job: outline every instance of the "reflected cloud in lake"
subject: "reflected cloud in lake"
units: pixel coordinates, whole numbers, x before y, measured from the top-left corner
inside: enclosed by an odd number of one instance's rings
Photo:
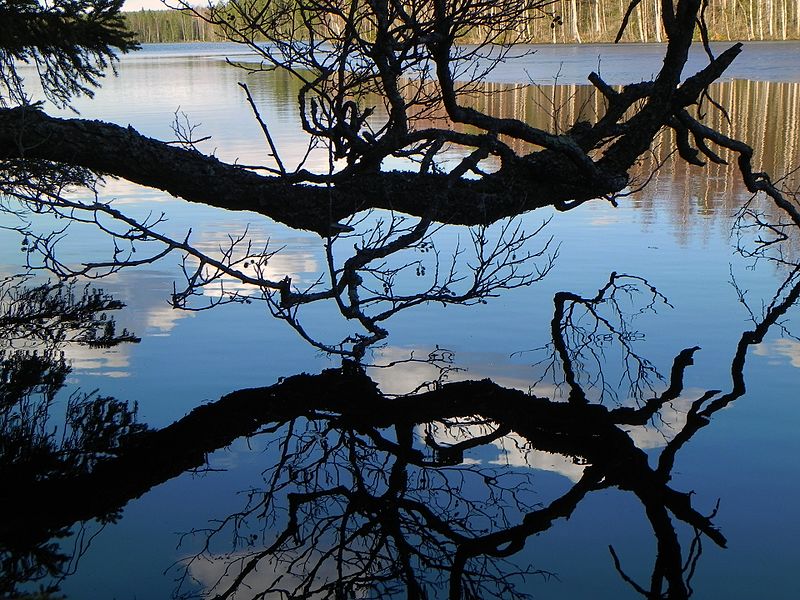
[[[177,570],[135,594],[161,598],[173,591],[174,576],[188,575],[179,592],[212,596],[229,588],[241,597],[305,586],[323,596],[445,596],[470,590],[489,598],[522,595],[553,571],[564,581],[545,591],[566,598],[592,572],[598,597],[642,597],[631,581],[657,596],[735,597],[738,573],[770,581],[794,563],[791,506],[767,511],[766,559],[749,550],[747,524],[730,522],[731,511],[752,509],[752,493],[796,495],[796,477],[774,482],[764,468],[745,471],[730,453],[739,448],[757,465],[771,465],[765,444],[774,434],[753,429],[739,408],[770,406],[775,369],[800,366],[799,345],[775,326],[793,315],[797,280],[781,278],[789,265],[753,264],[732,255],[732,214],[747,196],[723,166],[683,167],[667,156],[666,146],[654,148],[652,162],[664,164],[646,188],[623,200],[620,209],[595,204],[553,220],[532,245],[551,234],[560,259],[531,261],[553,269],[534,283],[469,298],[473,307],[432,297],[431,274],[470,239],[466,231],[445,227],[429,245],[405,246],[411,259],[353,267],[364,303],[341,307],[332,295],[318,298],[290,325],[268,320],[262,307],[231,305],[204,314],[175,310],[168,303],[180,267],[164,259],[149,270],[127,269],[103,279],[103,287],[129,307],[113,316],[144,341],[104,350],[63,346],[75,385],[129,374],[152,382],[146,392],[124,385],[126,399],[165,410],[164,427],[121,432],[109,417],[93,430],[90,461],[0,492],[0,508],[17,517],[0,532],[0,551],[24,562],[32,550],[70,539],[66,531],[89,519],[114,520],[95,542],[127,548],[132,534],[163,571],[177,559]],[[164,137],[177,106],[199,121],[221,157],[249,164],[267,152],[236,84],[244,75],[212,56],[123,60],[121,74],[80,110],[112,120],[123,114],[143,132]],[[270,223],[255,222],[247,234],[254,247],[280,248],[259,272],[244,266],[246,275],[278,282],[288,275],[299,289],[343,277],[344,265],[368,245],[380,219],[394,227],[392,216],[379,211],[337,239],[334,246]],[[798,82],[736,81],[716,85],[711,94],[728,106],[740,132],[761,150],[766,168],[779,172],[800,161],[797,136],[777,144],[782,131],[800,131]],[[191,228],[194,248],[217,255],[257,217],[195,206],[111,180],[103,192],[135,211],[155,201],[171,215],[165,228],[178,240]],[[557,107],[564,123],[598,114],[601,106],[585,86],[565,85],[513,90],[499,82],[477,101],[486,110],[548,126],[540,107]],[[273,74],[246,78],[289,163],[301,159],[306,146],[294,136],[296,85]],[[70,596],[86,597],[99,577],[114,578],[115,596],[130,592],[147,574],[114,572],[114,553],[89,549],[63,587]],[[576,557],[591,547],[604,556],[586,565],[551,557],[545,540],[572,548]],[[226,290],[243,296],[262,289],[224,276]],[[627,553],[605,554],[614,537],[637,538]],[[85,410],[128,415],[121,405],[87,402]],[[362,339],[364,323],[387,328],[386,338]],[[769,357],[779,365],[744,364],[748,352]],[[459,274],[468,277],[480,262],[461,258]],[[368,307],[370,318],[403,307],[374,322],[347,309]],[[531,232],[542,222],[539,214],[519,220]],[[163,531],[145,540],[147,527],[163,518]],[[44,579],[34,570],[5,586]],[[202,288],[203,300],[223,298],[212,286]],[[11,473],[15,457],[6,450],[0,464]],[[733,481],[745,491],[722,493],[723,481]],[[0,418],[6,426],[22,412],[14,407]],[[617,506],[633,506],[647,529]],[[737,542],[719,556],[709,548],[726,545],[726,537]],[[77,241],[78,250],[94,247],[89,237]],[[617,505],[606,500],[611,491],[626,499]],[[176,530],[189,532],[178,552]],[[342,350],[343,360],[325,355],[325,349]],[[797,442],[788,436],[777,441],[792,450]],[[751,325],[742,299],[754,307]],[[411,267],[392,280],[396,265]],[[58,460],[69,452],[55,445]]]

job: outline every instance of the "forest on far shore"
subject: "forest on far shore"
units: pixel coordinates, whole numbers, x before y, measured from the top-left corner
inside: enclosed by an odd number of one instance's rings
[[[534,43],[585,43],[612,42],[630,0],[555,0],[542,11],[531,12],[531,17],[524,25],[524,37]],[[710,36],[715,40],[800,40],[800,3],[795,0],[718,0],[709,4],[705,12]],[[165,43],[211,41],[224,41],[222,34],[196,14],[173,10],[142,10],[123,13],[130,29],[141,43]],[[660,16],[660,0],[642,0],[631,16],[629,25],[622,39],[628,42],[665,42]],[[197,8],[199,15],[207,9]]]

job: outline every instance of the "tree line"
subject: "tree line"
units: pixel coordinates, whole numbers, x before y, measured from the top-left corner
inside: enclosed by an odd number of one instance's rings
[[[538,43],[589,43],[614,41],[630,0],[555,0],[543,10],[531,10],[530,17],[522,25],[525,38]],[[706,6],[706,19],[712,40],[800,40],[800,3],[793,0],[720,0]],[[221,31],[198,16],[204,14],[204,9],[198,7],[197,14],[172,10],[145,10],[123,13],[127,25],[140,43],[162,43],[224,41],[225,37]],[[667,40],[661,22],[661,0],[642,0],[629,16],[629,25],[620,40],[628,42],[661,42]],[[475,31],[475,37],[480,38],[481,32]]]
[[[128,29],[134,33],[138,41],[142,43],[167,43],[190,42],[223,41],[223,38],[216,29],[197,16],[175,10],[143,10],[123,13]]]

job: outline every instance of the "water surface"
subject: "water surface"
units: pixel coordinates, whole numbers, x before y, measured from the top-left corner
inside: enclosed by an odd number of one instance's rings
[[[624,300],[626,337],[598,331],[586,356],[583,386],[608,406],[631,404],[629,349],[668,378],[674,358],[685,348],[700,347],[684,377],[684,392],[663,413],[664,419],[630,435],[639,447],[656,454],[684,421],[691,401],[708,389],[730,390],[732,363],[742,333],[752,328],[783,282],[784,270],[765,262],[757,264],[736,252],[735,215],[749,197],[730,166],[690,167],[669,157],[667,141],[641,167],[638,177],[643,183],[653,164],[664,163],[644,189],[620,199],[618,208],[599,200],[564,214],[542,209],[519,219],[529,232],[550,221],[528,246],[537,251],[553,238],[539,265],[552,257],[553,271],[532,286],[502,292],[484,304],[469,306],[426,305],[400,312],[385,324],[391,336],[368,357],[380,365],[446,348],[459,369],[447,381],[491,379],[501,386],[565,400],[567,391],[560,374],[548,368],[554,301],[560,291],[591,298],[618,273],[636,287]],[[799,558],[798,471],[800,412],[795,404],[800,345],[791,335],[797,311],[792,307],[746,358],[747,393],[721,412],[679,452],[671,483],[679,490],[694,492],[693,503],[705,515],[718,508],[714,522],[729,540],[724,551],[706,540],[692,583],[698,598],[750,598],[763,595],[788,600],[800,595],[800,585],[792,574]],[[181,277],[178,255],[155,264],[122,272],[96,283],[128,305],[114,317],[143,340],[105,350],[71,347],[67,355],[73,367],[66,390],[91,390],[138,404],[140,420],[153,428],[165,427],[194,408],[236,390],[271,385],[283,378],[338,366],[339,362],[309,345],[259,303],[221,306],[205,312],[174,311],[166,302]],[[247,490],[260,488],[279,451],[267,435],[239,440],[209,456],[210,471],[175,477],[126,504],[118,523],[84,525],[93,537],[60,587],[68,597],[105,598],[165,597],[174,592],[210,592],[238,551],[216,537],[202,561],[185,561],[202,547],[203,535],[180,536],[243,509]],[[277,74],[247,75],[224,61],[229,45],[149,47],[121,61],[118,78],[107,78],[95,99],[75,104],[82,116],[133,126],[146,135],[170,140],[175,115],[197,125],[197,135],[211,137],[199,146],[224,160],[247,164],[268,163],[266,144],[237,83],[246,80],[287,164],[297,164],[306,152],[294,105],[296,85]],[[641,504],[629,494],[611,488],[588,496],[570,517],[530,540],[515,561],[545,573],[522,580],[521,588],[539,598],[639,598],[616,571],[607,547],[612,544],[631,578],[648,581],[656,548]],[[479,102],[484,109],[525,119],[541,127],[567,127],[578,118],[593,119],[602,108],[584,79],[597,66],[612,85],[643,79],[658,69],[660,46],[542,46],[517,65],[501,65]],[[800,163],[797,44],[748,44],[726,79],[712,88],[712,95],[729,108],[735,133],[756,148],[765,170],[782,175]],[[169,219],[162,229],[178,238],[191,228],[195,245],[210,252],[247,228],[250,239],[280,250],[268,265],[270,276],[310,284],[326,271],[323,241],[313,234],[293,231],[249,213],[233,213],[196,205],[110,179],[101,194],[135,215],[162,210]],[[585,468],[568,457],[534,452],[511,438],[468,452],[466,464],[491,466],[525,478],[532,491],[528,503],[547,502],[577,480]],[[430,365],[415,362],[369,373],[386,393],[405,393],[435,375]],[[333,342],[354,329],[331,305],[319,304],[302,311],[303,323],[316,339]],[[64,259],[78,261],[108,250],[108,240],[90,229],[76,227],[61,249]],[[470,241],[467,229],[447,226],[434,238],[443,258]],[[18,241],[6,232],[0,268],[7,275],[21,270]],[[402,281],[408,289],[423,288],[431,273],[432,255],[416,256],[430,270]],[[252,524],[257,549],[275,533]],[[727,128],[724,117],[705,106],[714,127]],[[531,81],[539,85],[518,90],[505,84]],[[688,547],[692,531],[682,525],[677,529]],[[352,243],[346,240],[337,247],[342,261]],[[655,390],[662,392],[668,382],[653,378]],[[383,215],[372,215],[360,227],[365,228]],[[197,306],[216,297],[211,289]],[[59,542],[68,549],[76,537]]]

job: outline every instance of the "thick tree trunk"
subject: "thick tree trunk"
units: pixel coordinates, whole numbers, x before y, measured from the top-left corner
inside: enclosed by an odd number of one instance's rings
[[[102,461],[88,474],[55,477],[32,484],[23,489],[10,485],[0,494],[0,509],[17,517],[0,524],[0,541],[11,539],[32,542],[49,538],[54,532],[78,522],[114,512],[152,488],[189,470],[203,467],[208,454],[230,444],[239,437],[251,435],[265,425],[283,423],[321,411],[341,413],[351,426],[388,427],[401,423],[410,426],[439,419],[485,415],[534,442],[537,448],[557,453],[589,455],[596,464],[606,463],[609,457],[622,455],[648,472],[646,456],[635,447],[629,436],[613,424],[611,411],[600,405],[574,406],[528,395],[518,390],[504,388],[488,380],[451,383],[436,390],[398,399],[386,399],[367,376],[338,369],[325,371],[317,375],[296,375],[270,387],[240,390],[225,396],[215,403],[200,406],[183,418],[160,430],[144,432],[133,438],[112,458]]]
[[[53,118],[40,111],[28,109],[0,109],[0,159],[36,159],[84,167],[101,174],[119,177],[141,185],[166,191],[177,197],[229,210],[246,210],[262,214],[293,228],[314,231],[324,237],[337,229],[331,225],[358,212],[372,208],[392,210],[445,223],[469,225],[488,224],[500,219],[545,206],[576,200],[582,201],[619,191],[628,181],[624,178],[610,178],[607,182],[587,181],[567,159],[554,152],[539,152],[524,160],[511,177],[507,171],[475,180],[452,178],[443,175],[396,172],[364,174],[331,186],[291,183],[277,176],[264,176],[206,155],[171,145],[142,135],[135,130],[99,121]]]
[[[342,174],[329,185],[318,184],[319,178],[266,176],[200,153],[146,137],[133,129],[98,121],[53,118],[33,108],[0,109],[0,160],[48,161],[82,168],[167,192],[183,199],[229,210],[249,210],[297,229],[311,230],[324,237],[340,230],[339,222],[359,212],[373,208],[391,210],[443,223],[465,225],[484,225],[548,205],[563,211],[591,199],[612,195],[623,190],[629,181],[628,172],[665,126],[674,126],[676,115],[695,102],[705,88],[718,78],[741,50],[741,44],[733,45],[700,71],[680,83],[693,33],[676,25],[689,17],[681,15],[664,20],[670,39],[663,67],[655,81],[628,86],[618,93],[593,74],[590,79],[610,101],[606,114],[594,124],[579,123],[566,135],[545,134],[517,120],[495,118],[455,104],[446,108],[454,121],[487,131],[477,149],[488,152],[481,144],[500,134],[548,147],[525,156],[506,156],[500,171],[474,179],[444,174],[354,171],[347,179]],[[404,140],[405,146],[425,139],[452,133],[436,129],[412,133]],[[450,77],[446,55],[437,66],[442,84]],[[624,115],[638,100],[646,102],[631,119]],[[678,6],[691,17],[700,0],[686,0],[691,7]],[[475,146],[475,135],[466,143]]]

